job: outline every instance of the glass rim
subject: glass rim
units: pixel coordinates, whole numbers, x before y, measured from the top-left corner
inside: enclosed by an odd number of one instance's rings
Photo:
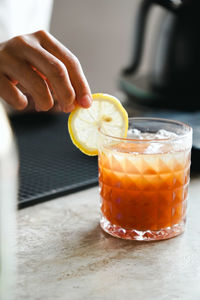
[[[127,119],[129,122],[132,121],[136,120],[158,122],[162,122],[170,124],[179,125],[183,127],[187,128],[188,131],[187,132],[180,135],[178,135],[175,137],[169,137],[161,139],[146,139],[132,138],[118,137],[107,134],[103,132],[101,128],[99,128],[99,133],[106,137],[120,141],[128,141],[138,143],[145,143],[149,142],[158,143],[162,142],[163,143],[176,140],[183,139],[191,134],[192,134],[193,130],[192,127],[187,124],[183,122],[171,119],[162,118],[150,117],[131,117]]]

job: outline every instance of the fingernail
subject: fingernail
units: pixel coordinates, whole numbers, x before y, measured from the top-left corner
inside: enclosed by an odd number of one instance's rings
[[[92,103],[92,100],[90,96],[88,95],[84,95],[80,100],[79,102],[81,106],[85,107],[86,108],[90,107]]]

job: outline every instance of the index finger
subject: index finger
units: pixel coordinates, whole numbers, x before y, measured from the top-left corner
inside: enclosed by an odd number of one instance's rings
[[[63,62],[66,67],[67,68],[70,80],[75,92],[77,102],[82,106],[84,107],[88,107],[91,105],[92,99],[90,88],[81,66],[79,61],[75,55],[61,43],[50,34],[44,31],[40,31],[35,34],[39,37],[38,38],[41,46],[46,50]]]

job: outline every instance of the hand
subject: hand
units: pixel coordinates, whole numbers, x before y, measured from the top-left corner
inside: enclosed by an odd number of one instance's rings
[[[21,110],[27,107],[28,103],[28,95],[33,99],[36,111],[47,111],[54,107],[56,100],[62,111],[66,112],[70,112],[74,109],[76,104],[86,108],[90,107],[92,101],[90,89],[77,57],[72,53],[50,34],[44,31],[39,31],[32,34],[18,36],[0,44],[0,96],[15,109]]]

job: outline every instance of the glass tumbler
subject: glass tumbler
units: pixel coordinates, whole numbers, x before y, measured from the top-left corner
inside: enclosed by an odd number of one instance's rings
[[[192,139],[192,128],[186,124],[176,121],[164,119],[152,118],[130,118],[127,138],[120,138],[104,134],[100,129],[99,136],[99,154],[98,158],[99,172],[100,202],[101,217],[100,222],[102,229],[113,236],[125,239],[146,241],[167,239],[181,234],[185,228],[188,196],[188,188],[190,177],[190,170]]]

